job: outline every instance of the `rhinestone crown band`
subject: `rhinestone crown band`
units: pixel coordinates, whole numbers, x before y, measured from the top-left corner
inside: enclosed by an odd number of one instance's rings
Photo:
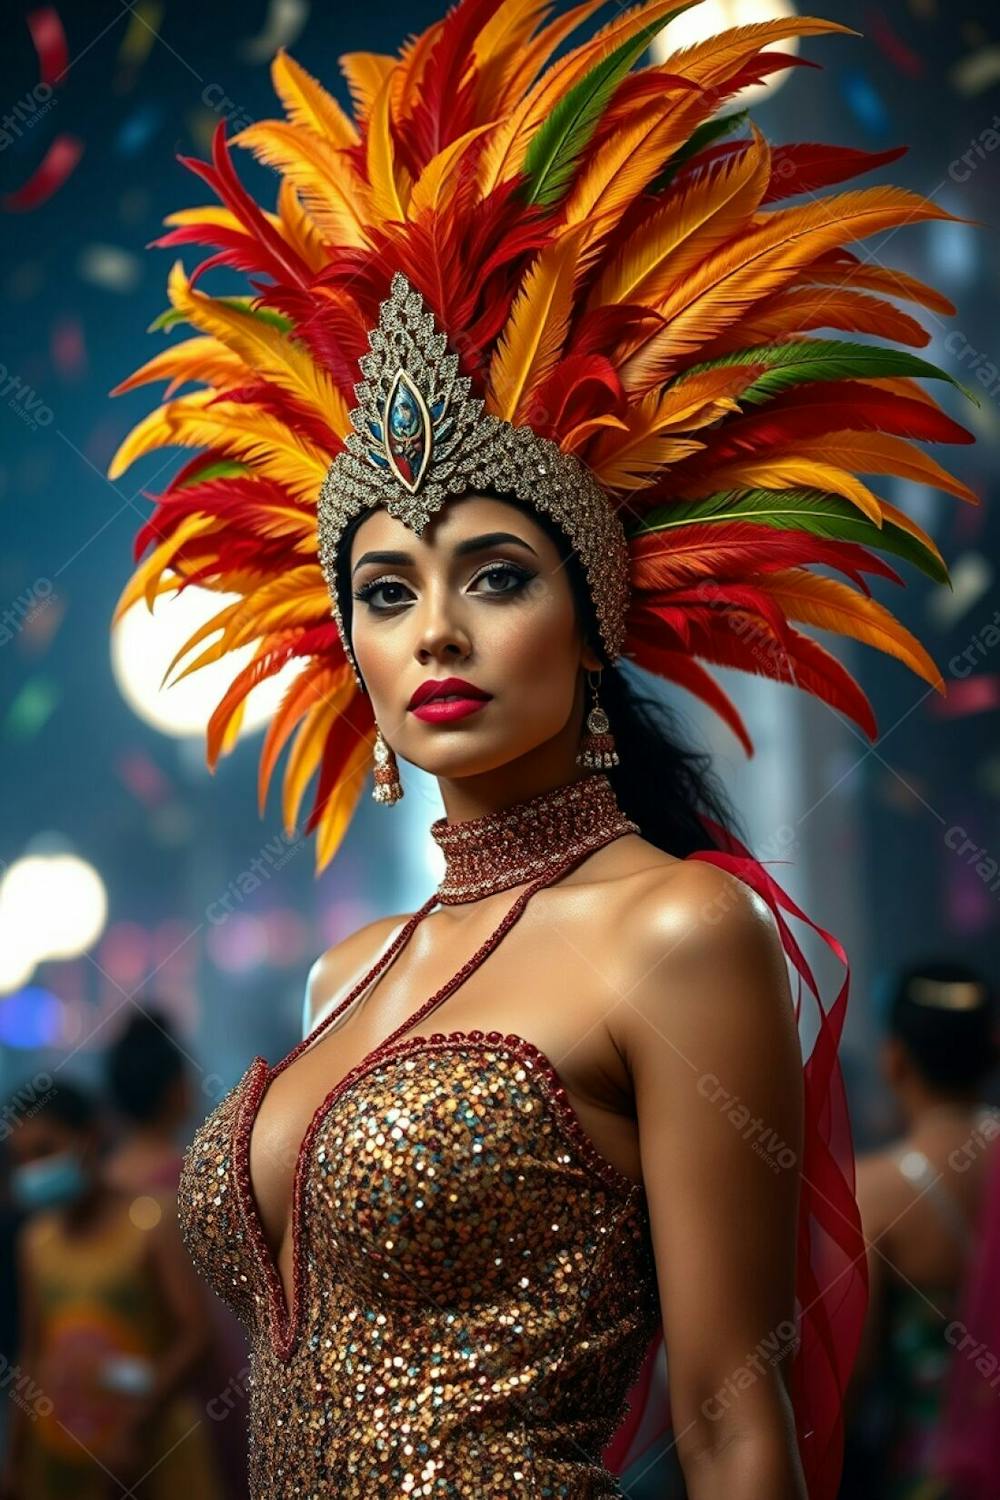
[[[431,824],[430,833],[445,856],[446,871],[436,893],[443,905],[474,900],[542,876],[566,860],[627,833],[640,833],[640,826],[623,814],[609,779],[600,772],[474,819],[452,822],[443,817]]]
[[[360,687],[361,681],[345,632],[335,583],[338,542],[349,520],[363,510],[385,504],[390,514],[420,535],[430,518],[448,499],[491,486],[551,515],[582,560],[605,651],[612,662],[623,650],[629,593],[629,558],[624,528],[597,480],[585,464],[527,426],[516,426],[483,410],[484,400],[470,396],[471,379],[458,373],[459,362],[422,297],[400,271],[392,277],[390,297],[381,303],[378,326],[367,333],[371,351],[358,361],[364,380],[354,388],[359,403],[349,414],[354,429],[327,471],[318,500],[318,550],[342,644]]]

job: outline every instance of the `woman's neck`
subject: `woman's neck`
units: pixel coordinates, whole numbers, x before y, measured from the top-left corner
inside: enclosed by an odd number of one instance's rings
[[[538,878],[569,860],[627,833],[640,833],[639,826],[623,814],[611,784],[602,772],[586,772],[581,776],[467,819],[439,818],[429,830],[445,857],[445,874],[437,890],[438,899],[445,904],[455,904],[480,898]]]

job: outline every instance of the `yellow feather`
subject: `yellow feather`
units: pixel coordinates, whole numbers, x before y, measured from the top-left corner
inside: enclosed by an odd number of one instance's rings
[[[689,96],[683,95],[676,110],[668,111],[660,100],[635,112],[604,141],[570,191],[566,201],[565,220],[566,225],[587,224],[583,248],[598,247],[607,230],[617,224],[628,207],[660,172],[663,165],[691,134],[693,109],[704,113],[704,106],[700,98],[691,105]]]
[[[339,720],[344,709],[357,689],[355,683],[345,683],[331,697],[315,704],[306,714],[298,730],[286,764],[283,786],[282,803],[287,826],[294,827],[306,786],[319,765],[330,727]]]
[[[379,54],[359,52],[340,55],[337,62],[348,85],[357,119],[361,122],[365,120],[385,79],[398,65],[396,57]]]
[[[181,262],[176,261],[168,277],[168,292],[171,304],[182,313],[191,325],[211,334],[243,360],[249,372],[265,378],[321,418],[338,437],[344,437],[351,429],[347,402],[325,369],[316,364],[308,350],[272,324],[218,300],[191,289]]]
[[[589,42],[575,49],[555,63],[500,124],[482,155],[477,170],[477,186],[480,197],[485,197],[499,185],[522,170],[524,159],[535,132],[556,105],[592,67],[646,26],[683,8],[688,0],[654,0],[654,3],[636,6],[605,27]]]
[[[109,394],[117,395],[161,379],[169,380],[163,398],[169,398],[180,385],[192,380],[211,385],[217,391],[231,388],[245,382],[246,368],[243,362],[214,338],[197,336],[171,346],[152,358],[114,388]]]
[[[846,431],[832,433],[816,438],[804,438],[796,440],[796,454],[843,466],[862,473],[888,474],[922,483],[952,494],[968,503],[979,505],[979,497],[928,454],[906,439],[887,434]]]
[[[493,14],[474,39],[472,48],[476,66],[480,71],[494,58],[526,43],[534,31],[542,15],[551,13],[552,7],[548,0],[501,0]]]
[[[354,168],[347,154],[336,149],[309,131],[277,121],[265,121],[246,128],[232,138],[232,143],[250,149],[258,160],[288,176],[326,240],[342,246],[368,248],[370,244],[367,227],[372,220],[371,196],[368,188]]]
[[[627,431],[627,424],[609,413],[580,422],[559,439],[559,447],[565,452],[576,452],[582,444],[596,433],[608,429]]]
[[[246,235],[246,227],[229,208],[217,204],[183,209],[172,212],[164,217],[162,222],[167,226],[180,227],[192,224],[210,224]],[[282,232],[282,223],[279,215],[268,210],[260,209],[263,215],[278,232]]]
[[[320,232],[302,203],[296,190],[288,179],[282,178],[279,186],[278,203],[281,231],[286,239],[312,271],[319,271],[327,263],[328,255]]]
[[[320,816],[316,830],[317,842],[316,855],[317,869],[320,873],[334,857],[349,826],[364,785],[364,780],[372,763],[372,745],[374,738],[373,733],[370,739],[361,740],[347,760],[343,773],[336,787],[331,793]]]
[[[944,316],[953,315],[956,310],[954,305],[938,291],[904,272],[862,260],[856,263],[849,262],[838,266],[808,266],[796,276],[793,286],[805,284],[859,289],[876,292],[898,299],[912,301]]]
[[[329,466],[328,458],[305,437],[298,437],[287,425],[252,404],[217,401],[212,390],[190,393],[156,409],[132,429],[116,452],[109,468],[109,478],[117,478],[138,458],[162,446],[211,447],[233,458],[250,461],[259,472],[285,485],[298,499],[314,501]],[[204,410],[209,401],[216,403]]]
[[[662,69],[683,76],[706,86],[722,83],[769,44],[794,37],[829,34],[858,35],[852,28],[834,22],[808,17],[788,17],[781,20],[754,23],[715,34],[701,42],[671,54],[662,61]]]
[[[565,342],[573,300],[574,276],[581,232],[576,229],[541,250],[528,269],[499,338],[491,361],[488,385],[487,410],[515,424],[529,408],[532,393],[557,364]]]
[[[491,121],[468,131],[435,155],[425,166],[413,187],[407,207],[408,218],[412,221],[427,211],[439,208],[446,188],[450,189],[457,169],[465,152],[471,143],[485,132],[493,128],[495,122]]]
[[[202,531],[211,529],[212,524],[204,515],[196,514],[184,518],[173,531],[133,573],[118,599],[112,617],[112,625],[117,624],[123,615],[140,599],[145,599],[150,611],[156,596],[177,585],[177,580],[171,578],[164,588],[159,587],[161,576],[170,566],[177,552],[192,538]]]
[[[816,489],[839,495],[853,504],[877,526],[882,524],[883,504],[866,485],[841,468],[798,457],[756,460],[723,465],[692,489],[684,488],[685,498],[692,498],[732,488],[756,488],[778,490],[803,488]]]
[[[757,582],[783,609],[787,617],[861,641],[899,659],[943,695],[945,688],[939,669],[921,643],[880,603],[859,593],[852,587],[840,581],[813,574],[806,569],[793,568],[760,577]]]
[[[272,61],[271,74],[272,83],[284,107],[290,123],[311,130],[338,148],[356,144],[360,138],[356,126],[333,96],[281,47]]]
[[[368,122],[366,149],[367,174],[370,186],[372,211],[377,221],[386,222],[390,221],[403,222],[406,217],[403,192],[408,195],[408,187],[402,183],[403,173],[396,171],[395,150],[390,127],[390,97],[391,75],[387,75],[373,102]]]
[[[636,302],[655,307],[694,267],[734,235],[759,206],[771,175],[770,149],[755,127],[753,141],[745,152],[702,173],[689,187],[670,195],[666,203],[626,240],[614,262],[603,272],[589,300],[589,306]]]
[[[251,588],[243,598],[233,602],[200,627],[175,656],[167,669],[167,674],[205,638],[220,631],[219,637],[197,657],[190,661],[174,680],[179,682],[188,675],[220,660],[226,655],[252,642],[279,632],[323,623],[329,616],[329,593],[318,565],[313,561],[288,570],[277,577],[268,579],[258,588]]]
[[[766,223],[712,251],[707,260],[682,280],[655,308],[666,318],[666,326],[643,336],[619,366],[620,376],[628,391],[639,395],[664,379],[682,358],[701,348],[741,316],[745,309],[783,287],[804,264],[839,245],[887,229],[924,219],[953,219],[953,215],[923,197],[898,188],[878,187],[814,200],[805,205],[769,214]]]
[[[530,88],[549,59],[566,38],[605,4],[605,0],[582,0],[584,1],[555,19],[527,44],[511,51],[502,74],[497,75],[489,86],[489,96],[504,107],[498,114],[505,114],[509,103],[521,99]]]

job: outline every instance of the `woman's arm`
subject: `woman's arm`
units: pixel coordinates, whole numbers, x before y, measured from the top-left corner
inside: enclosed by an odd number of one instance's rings
[[[795,1339],[794,1296],[803,1091],[801,1057],[783,949],[768,908],[743,882],[710,864],[696,862],[672,871],[633,911],[637,983],[613,1015],[613,1029],[633,1076],[667,1354],[675,1439],[691,1500],[806,1500],[787,1383]]]

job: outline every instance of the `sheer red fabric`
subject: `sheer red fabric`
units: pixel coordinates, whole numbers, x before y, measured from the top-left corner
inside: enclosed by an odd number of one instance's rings
[[[810,919],[739,840],[711,820],[704,820],[719,848],[695,853],[690,858],[708,860],[741,879],[768,903],[795,976],[795,1010],[802,1035],[806,1003],[814,1010],[815,1039],[804,1058],[804,1127],[797,1243],[796,1321],[799,1335],[791,1372],[791,1389],[799,1448],[810,1500],[835,1500],[843,1459],[843,1400],[860,1341],[868,1294],[867,1264],[854,1187],[854,1154],[845,1092],[838,1054],[849,994],[850,964],[840,941]],[[648,1347],[644,1364],[630,1394],[630,1410],[602,1457],[615,1475],[636,1474],[664,1450],[671,1423],[665,1380],[661,1329]],[[789,916],[804,923],[820,937],[844,967],[844,977],[832,1003],[825,1005],[812,971],[788,923]]]

